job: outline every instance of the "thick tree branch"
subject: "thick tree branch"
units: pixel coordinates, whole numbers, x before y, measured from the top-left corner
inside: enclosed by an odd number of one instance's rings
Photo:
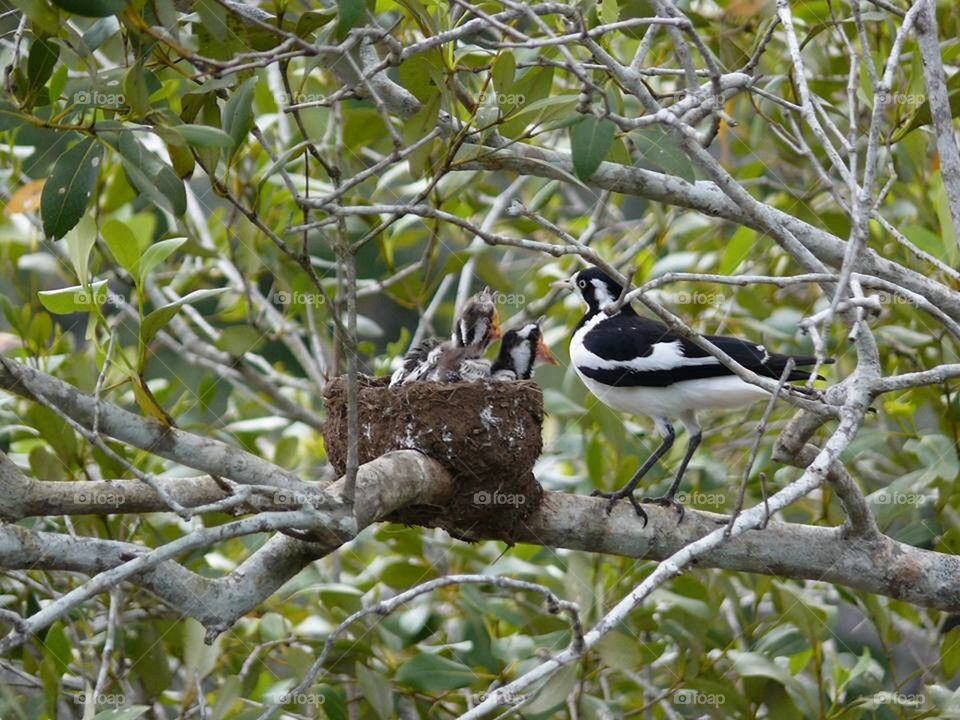
[[[354,522],[345,509],[332,513],[332,519],[341,525],[315,534],[316,542],[305,542],[280,534],[272,537],[232,572],[220,578],[210,578],[197,574],[170,560],[127,574],[126,579],[149,590],[179,611],[199,620],[213,636],[226,630],[242,616],[259,605],[312,560],[324,556],[355,536],[355,532],[345,532],[343,527]],[[411,503],[429,501],[442,503],[452,490],[449,476],[437,463],[414,451],[398,451],[363,465],[357,475],[357,503],[354,510],[356,532]],[[131,543],[32,531],[15,525],[1,525],[0,530],[0,567],[7,569],[25,569],[68,570],[96,576],[144,555],[148,548]],[[213,489],[205,482],[203,491],[177,484],[170,490],[184,492],[184,500],[216,501]],[[163,510],[163,501],[144,484],[131,501]],[[344,483],[342,479],[328,488],[332,496],[341,497]],[[44,487],[51,485],[95,487],[101,483],[42,483]],[[285,501],[288,508],[298,499],[294,494]],[[9,466],[0,461],[0,471]],[[135,483],[124,481],[124,487]]]
[[[878,534],[851,536],[842,528],[828,528],[772,521],[765,529],[748,532],[716,546],[698,557],[698,566],[830,582],[932,608],[960,611],[960,558],[909,546]],[[716,531],[721,516],[689,509],[679,526],[672,510],[648,505],[649,525],[644,528],[628,505],[619,506],[607,517],[602,499],[548,491],[541,506],[517,529],[515,540],[544,546],[606,553],[659,561]],[[331,532],[313,544],[276,534],[233,572],[219,579],[201,577],[169,559],[125,575],[126,579],[149,590],[181,612],[195,617],[216,635],[265,600],[309,562],[334,550],[355,533]],[[362,465],[358,477],[357,532],[407,504],[442,504],[454,490],[446,472],[438,464],[413,451],[399,451]],[[12,524],[0,526],[0,567],[76,571],[94,575],[123,565],[147,551],[136,544],[32,531]],[[342,479],[329,489],[335,497],[342,491]],[[475,540],[494,540],[503,538],[471,537]]]
[[[309,486],[291,473],[241,449],[216,440],[164,425],[157,421],[136,415],[102,400],[99,405],[99,430],[106,435],[127,444],[188,467],[245,484],[267,485],[290,490],[303,490]],[[83,426],[92,428],[97,405],[95,399],[58,379],[21,364],[5,356],[0,356],[0,389],[33,400],[39,394],[54,404],[58,409]]]

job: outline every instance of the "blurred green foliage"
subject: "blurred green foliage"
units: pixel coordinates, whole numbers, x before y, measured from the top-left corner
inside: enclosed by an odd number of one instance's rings
[[[12,0],[19,12],[0,16],[5,39],[26,18],[17,56],[4,44],[8,92],[0,107],[0,169],[7,211],[0,226],[0,300],[4,348],[90,393],[116,334],[104,391],[111,401],[188,430],[223,438],[312,480],[324,476],[325,454],[318,429],[284,415],[256,389],[237,387],[191,343],[178,345],[179,322],[233,362],[252,352],[277,372],[304,381],[282,390],[289,401],[322,414],[321,398],[284,338],[314,334],[332,375],[341,359],[331,318],[344,301],[331,232],[288,233],[288,228],[326,216],[298,208],[289,190],[320,197],[336,189],[300,134],[348,181],[396,148],[376,104],[351,96],[286,114],[283,105],[324,101],[341,86],[317,56],[284,57],[268,71],[254,53],[243,68],[200,63],[199,57],[229,62],[241,52],[283,52],[280,37],[215,3]],[[960,639],[952,617],[831,585],[695,568],[660,590],[581,663],[556,675],[522,710],[524,718],[956,718]],[[589,179],[603,159],[702,181],[677,147],[656,127],[621,134],[610,122],[576,113],[580,89],[555,46],[501,50],[481,33],[410,56],[390,73],[423,107],[396,130],[417,151],[344,190],[344,205],[420,202],[478,224],[512,182],[516,198],[577,238],[596,222],[590,246],[643,282],[670,271],[785,275],[798,269],[774,243],[747,228],[589,187]],[[358,608],[442,574],[490,572],[537,582],[578,605],[590,626],[652,570],[649,562],[523,545],[463,544],[431,530],[385,525],[370,529],[336,556],[315,562],[210,647],[202,644],[203,629],[130,584],[120,591],[125,617],[96,719],[195,717],[201,687],[208,719],[253,718],[302,679],[331,630]],[[366,618],[335,644],[324,674],[310,693],[285,705],[293,717],[392,718],[404,707],[421,717],[450,718],[479,701],[493,681],[507,682],[569,644],[569,625],[524,593],[467,587],[440,590],[387,617]],[[473,289],[488,284],[508,299],[499,308],[506,321],[549,293],[549,283],[574,271],[574,261],[484,245],[456,224],[407,216],[382,228],[375,216],[350,216],[337,231],[357,247],[360,347],[366,372],[386,374],[444,280],[469,268]],[[905,542],[953,554],[958,548],[957,398],[950,384],[884,396],[843,459],[865,491],[884,531]],[[647,422],[618,415],[591,398],[566,364],[564,347],[581,310],[571,300],[548,307],[547,339],[564,363],[537,371],[548,411],[538,477],[547,488],[582,493],[621,486],[652,447]],[[743,94],[731,101],[713,152],[755,198],[845,238],[851,227],[808,162],[769,130],[787,111],[767,99]],[[897,174],[880,212],[922,250],[955,267],[957,256],[937,164],[917,51],[900,68],[887,123]],[[108,598],[101,597],[8,658],[41,681],[36,687],[0,683],[0,717],[79,717],[97,671]],[[795,323],[828,302],[814,287],[665,286],[658,297],[701,331],[747,335],[777,351],[810,349]],[[49,409],[7,396],[0,400],[0,448],[39,479],[64,481],[125,476],[122,466],[86,443]],[[264,2],[265,20],[308,42],[337,43],[370,12],[404,45],[453,29],[462,21],[454,6],[432,0],[342,0],[333,6]],[[734,506],[761,408],[714,417],[685,481],[686,506],[724,513]],[[855,36],[846,5],[817,0],[793,7],[815,91],[838,119],[846,116],[847,59],[839,33]],[[466,169],[474,152],[457,137],[429,137],[441,112],[507,141],[571,149],[575,174],[564,181]],[[942,329],[910,305],[889,297],[875,326],[886,374],[908,372],[958,360]],[[773,2],[679,3],[727,70],[742,66],[771,22]],[[72,517],[71,533],[158,545],[181,536],[186,526],[171,515]],[[28,614],[82,581],[74,576],[33,571],[0,577],[1,605]],[[800,473],[772,462],[769,447],[790,414],[782,408],[774,416],[747,485],[748,505]],[[264,538],[248,538],[183,557],[183,565],[210,577],[234,569]],[[793,99],[783,34],[775,33],[759,64],[768,91]],[[940,2],[938,12],[952,100],[960,102],[956,3]],[[788,508],[788,520],[838,526],[843,517],[828,488]],[[647,1],[577,2],[589,26],[652,14]],[[887,57],[898,22],[863,6],[875,62]],[[871,222],[869,245],[890,260],[914,267],[920,262]],[[617,113],[640,115],[640,107],[603,73],[588,69]],[[632,58],[642,35],[636,27],[602,36],[603,47],[621,59]],[[506,236],[553,239],[528,218],[504,214],[494,227]],[[830,381],[848,374],[854,362],[839,325],[831,339]],[[682,455],[682,442],[643,481],[649,495],[664,490]],[[170,472],[166,463],[149,454],[110,444],[145,473]],[[660,33],[645,66],[675,66],[669,37]],[[451,290],[437,308],[432,329],[445,334],[455,313]],[[250,297],[250,287],[266,298],[285,324],[278,330]],[[23,524],[65,532],[65,519],[50,516]],[[305,252],[325,295],[297,260]],[[650,83],[669,93],[675,79],[650,76]],[[865,77],[857,97],[870,103],[873,91]],[[296,250],[285,254],[270,231]]]

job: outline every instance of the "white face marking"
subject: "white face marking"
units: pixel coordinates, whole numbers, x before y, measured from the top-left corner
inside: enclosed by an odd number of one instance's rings
[[[594,291],[594,295],[598,302],[601,309],[614,302],[616,299],[611,295],[607,286],[601,279],[593,279],[591,282],[595,289]]]

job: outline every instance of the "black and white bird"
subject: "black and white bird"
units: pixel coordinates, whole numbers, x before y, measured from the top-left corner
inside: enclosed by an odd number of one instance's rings
[[[478,380],[490,375],[492,365],[482,357],[490,344],[501,337],[498,313],[491,290],[487,287],[465,304],[455,323],[451,339],[442,342],[439,338],[428,338],[407,352],[401,366],[391,376],[390,387],[421,381],[453,382]]]
[[[491,368],[490,378],[494,381],[503,381],[526,380],[531,378],[535,365],[539,361],[556,366],[557,361],[543,341],[542,331],[539,320],[527,324],[516,330],[509,330],[503,336],[498,356]]]
[[[680,420],[689,434],[687,449],[673,481],[666,495],[641,501],[676,507],[681,520],[684,507],[674,499],[685,471],[702,437],[696,415],[699,410],[739,408],[771,396],[768,392],[739,378],[707,352],[669,330],[665,324],[639,316],[628,304],[609,316],[603,309],[621,296],[622,287],[600,269],[589,268],[553,285],[577,293],[587,305],[586,313],[577,326],[570,341],[570,360],[576,372],[589,390],[606,405],[625,413],[646,415],[652,418],[663,441],[624,487],[613,493],[596,491],[592,494],[609,498],[608,513],[619,499],[628,498],[639,516],[646,522],[646,514],[633,494],[638,482],[670,448],[675,440],[674,420]],[[791,357],[796,367],[815,365],[816,357],[792,356],[769,353],[763,346],[738,338],[722,336],[704,336],[743,366],[763,376],[780,379]],[[810,370],[791,370],[787,380],[809,380]]]

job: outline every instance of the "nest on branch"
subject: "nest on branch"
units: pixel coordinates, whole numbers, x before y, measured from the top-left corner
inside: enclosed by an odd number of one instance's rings
[[[446,506],[420,505],[401,509],[388,518],[396,522],[442,528],[462,539],[496,537],[509,541],[514,537],[513,529],[536,509],[542,498],[542,489],[531,472],[542,448],[543,397],[539,386],[534,381],[453,383],[418,382],[397,388],[388,388],[388,378],[358,378],[359,462],[363,464],[393,450],[414,449],[436,460],[450,472],[457,489]],[[339,475],[345,472],[347,448],[347,377],[339,377],[329,382],[324,393],[327,415],[324,433],[327,455]]]

